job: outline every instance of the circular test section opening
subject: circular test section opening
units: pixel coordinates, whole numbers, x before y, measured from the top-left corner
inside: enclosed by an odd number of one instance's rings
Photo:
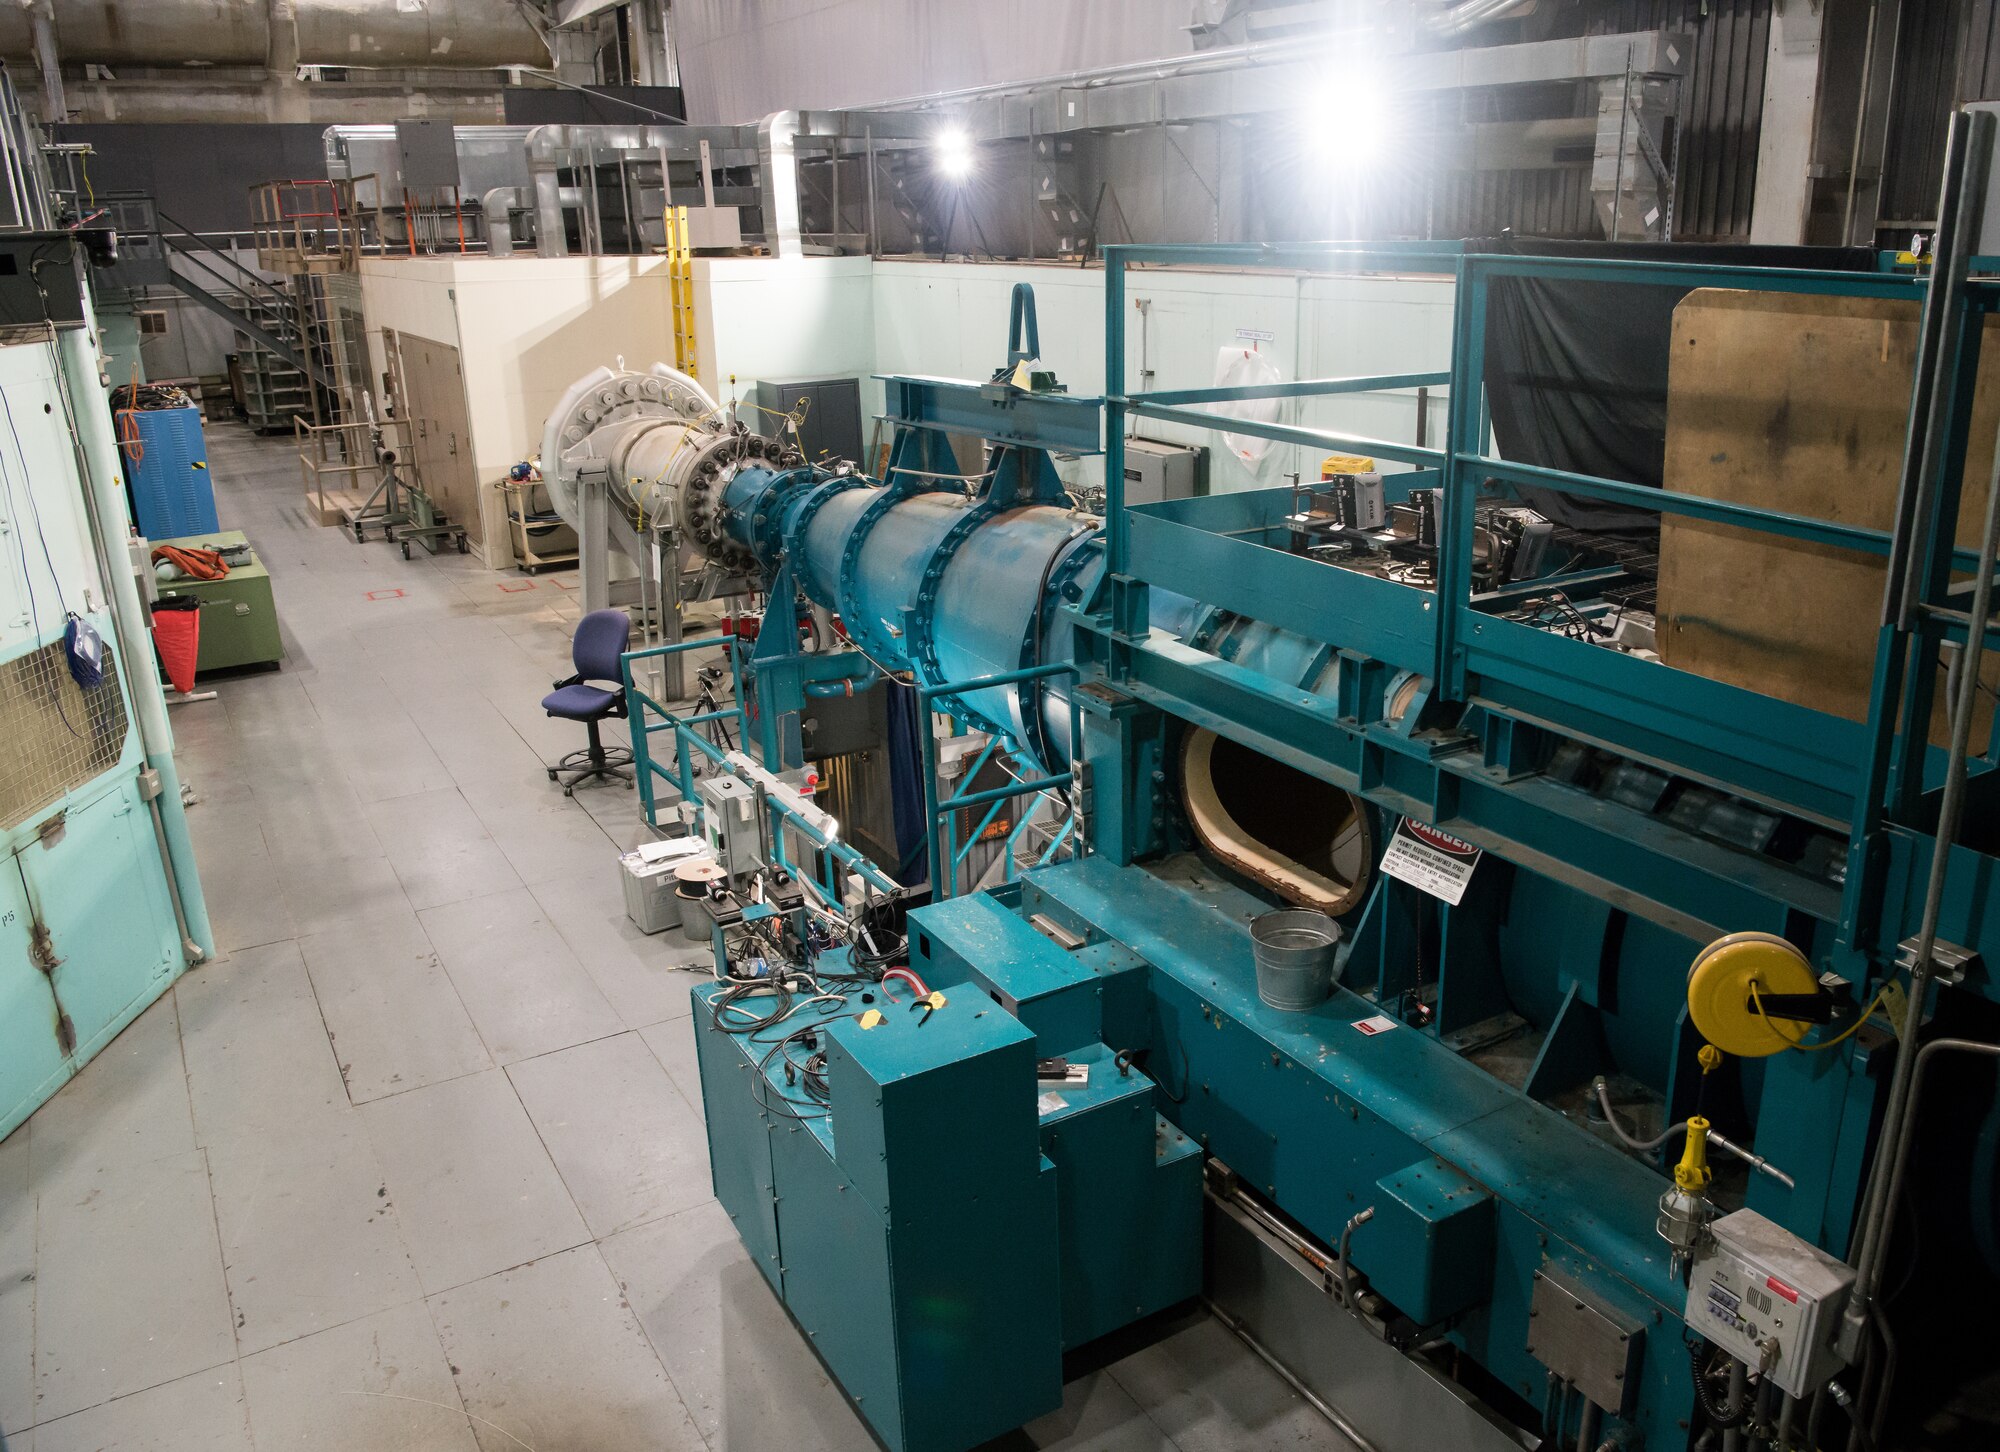
[[[1373,847],[1367,814],[1353,794],[1205,729],[1190,729],[1182,745],[1183,798],[1193,830],[1204,849],[1289,902],[1339,916],[1360,906],[1372,871]]]

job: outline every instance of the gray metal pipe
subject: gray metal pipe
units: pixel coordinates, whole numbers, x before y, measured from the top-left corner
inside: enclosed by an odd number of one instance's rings
[[[552,59],[548,45],[514,0],[463,0],[415,5],[392,0],[296,0],[300,63],[359,67],[492,68],[548,65]]]
[[[1953,1038],[1933,1039],[1915,1054],[1911,1071],[1907,1110],[1908,1122],[1914,1126],[1927,1071],[1938,1058],[1949,1053],[1964,1053],[2000,1059],[2000,1044]],[[1912,1127],[1896,1142],[1888,1171],[1884,1201],[1886,1209],[1880,1223],[1880,1240],[1885,1249],[1892,1236],[1914,1136]],[[1892,1387],[1893,1364],[1891,1360],[1866,1401],[1878,1437]],[[1857,1422],[1864,1413],[1860,1399],[1852,1413]],[[1967,692],[1969,698],[1977,693]]]
[[[183,950],[190,967],[214,955],[214,938],[199,880],[198,865],[180,801],[180,785],[165,702],[157,682],[140,678],[141,665],[149,671],[153,656],[147,613],[129,563],[117,554],[131,529],[120,472],[121,457],[101,391],[103,360],[97,348],[97,319],[86,301],[84,327],[61,329],[49,325],[58,387],[76,459],[79,483],[91,515],[93,545],[110,599],[111,611],[142,747],[158,782],[150,806],[164,851],[163,865],[183,934]]]
[[[515,209],[529,206],[532,194],[526,189],[515,187],[503,187],[487,190],[482,199],[482,209],[486,224],[487,247],[489,255],[498,258],[511,257],[515,251],[512,233],[512,214]]]
[[[62,77],[51,0],[37,0],[28,14],[44,95],[44,107],[51,121],[60,121],[67,116],[66,94]]]
[[[1930,980],[1951,848],[1956,838],[1963,811],[1970,739],[1978,690],[1961,688],[1953,705],[1950,747],[1920,928],[1914,947],[1908,1001],[1888,1097],[1875,1174],[1856,1261],[1857,1281],[1849,1320],[1868,1317],[1880,1280],[1887,1224],[1893,1219],[1893,1167],[1907,1152],[1906,1138],[1911,1134],[1914,1066]],[[1968,618],[1968,637],[1959,667],[1962,681],[1978,681],[1992,601],[1993,574],[2000,551],[2000,456],[1996,458],[1989,482],[1980,556]]]

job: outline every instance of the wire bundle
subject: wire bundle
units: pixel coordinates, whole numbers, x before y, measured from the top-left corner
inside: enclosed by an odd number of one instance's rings
[[[837,911],[808,878],[791,879],[802,892],[803,930],[794,930],[783,916],[731,927],[713,976],[725,987],[709,1001],[712,1027],[749,1043],[756,1066],[749,1090],[758,1107],[795,1119],[823,1118],[830,1113],[831,1098],[824,1030],[830,1023],[863,1014],[881,989],[881,1002],[891,1002],[885,985],[892,979],[906,983],[920,999],[930,991],[907,966],[907,934],[892,930],[883,904],[876,903],[850,916]]]

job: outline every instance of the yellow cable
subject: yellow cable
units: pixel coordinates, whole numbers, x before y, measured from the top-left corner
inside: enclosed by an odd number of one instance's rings
[[[1775,1037],[1785,1040],[1785,1047],[1815,1052],[1831,1048],[1843,1042],[1857,1032],[1881,1004],[1890,984],[1885,983],[1851,1025],[1833,1038],[1810,1044],[1786,1039],[1766,1015],[1754,978],[1748,986],[1752,1005],[1759,1018]]]

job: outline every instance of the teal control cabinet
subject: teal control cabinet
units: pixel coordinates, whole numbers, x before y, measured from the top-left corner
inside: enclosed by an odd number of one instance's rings
[[[1099,1039],[1097,1021],[1081,1009],[1064,1018],[1062,1053],[1081,1073],[1059,1083],[1037,1079],[1037,1062],[1052,1052],[1014,1010],[1008,985],[939,968],[927,980],[945,1004],[927,1011],[900,982],[883,985],[786,1043],[814,1018],[810,1005],[771,1028],[731,1033],[749,1020],[715,1011],[727,988],[709,983],[694,990],[698,1047],[715,1189],[755,1262],[834,1376],[890,1452],[963,1452],[1061,1406],[1063,1352],[1199,1292],[1202,1212],[1200,1148],[1154,1113],[1153,1081]],[[935,946],[957,929],[971,898],[915,915]],[[823,1079],[824,1102],[800,1096],[798,1080],[808,1060]],[[1096,982],[1074,981],[1077,1003],[1096,1003]]]

